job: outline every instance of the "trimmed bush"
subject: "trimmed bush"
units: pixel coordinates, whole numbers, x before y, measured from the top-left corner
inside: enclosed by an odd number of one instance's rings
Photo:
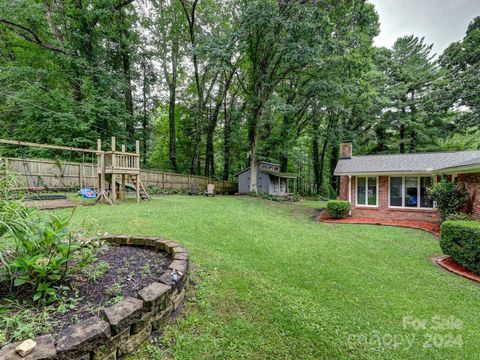
[[[340,218],[344,218],[348,216],[351,208],[350,205],[349,201],[332,200],[327,202],[327,209],[328,215],[329,217],[338,219]]]
[[[444,253],[451,256],[455,261],[464,267],[473,272],[480,275],[480,222],[474,221],[447,221],[442,224],[442,227],[440,245]]]

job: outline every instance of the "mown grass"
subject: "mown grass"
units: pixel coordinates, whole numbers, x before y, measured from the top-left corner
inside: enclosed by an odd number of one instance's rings
[[[139,205],[128,204],[79,208],[74,217],[78,224],[87,218],[95,218],[102,228],[112,233],[159,235],[181,242],[190,252],[198,283],[190,294],[183,313],[176,324],[168,327],[160,347],[150,345],[129,359],[160,359],[164,356],[181,359],[331,359],[344,358],[367,359],[477,359],[480,352],[480,319],[479,304],[480,286],[446,272],[433,265],[430,258],[440,253],[437,240],[431,235],[417,230],[375,226],[319,224],[311,219],[316,210],[297,204],[278,203],[245,197],[211,197],[165,196]],[[404,328],[404,317],[426,322],[424,329]],[[444,325],[447,329],[435,329],[433,325]]]

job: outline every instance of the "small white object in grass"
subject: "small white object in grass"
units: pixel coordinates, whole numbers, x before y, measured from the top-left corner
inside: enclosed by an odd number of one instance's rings
[[[36,342],[30,339],[28,339],[16,347],[15,351],[23,358],[27,356],[32,353],[37,344]]]

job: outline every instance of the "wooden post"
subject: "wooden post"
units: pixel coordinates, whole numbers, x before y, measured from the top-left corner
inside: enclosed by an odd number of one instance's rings
[[[123,201],[125,201],[126,197],[126,176],[127,175],[123,174],[121,176],[121,184],[120,195],[120,199]]]
[[[84,178],[83,180],[84,176],[84,166],[85,165],[81,164],[79,166],[79,187],[80,189],[83,188]]]
[[[136,182],[135,187],[136,185],[136,202],[139,203],[140,201],[140,172],[136,177]]]
[[[138,204],[140,201],[140,189],[141,185],[140,158],[140,141],[136,140],[135,144],[136,156],[137,154],[135,161],[135,166],[138,170],[138,173],[136,177],[136,185],[135,183],[136,189],[136,200]]]
[[[165,189],[165,173],[162,173],[162,188]]]
[[[96,202],[104,202],[112,204],[111,200],[108,198],[105,187],[105,154],[102,150],[101,139],[97,139],[97,169],[98,187],[98,191],[99,191],[97,195]]]

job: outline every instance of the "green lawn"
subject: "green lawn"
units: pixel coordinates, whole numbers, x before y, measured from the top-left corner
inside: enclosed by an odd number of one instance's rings
[[[169,327],[159,348],[150,345],[129,359],[161,359],[163,355],[183,359],[331,359],[344,358],[367,359],[478,359],[480,352],[480,286],[439,269],[431,263],[430,257],[440,253],[437,240],[431,234],[411,229],[369,226],[320,224],[311,220],[315,210],[301,204],[286,204],[245,197],[211,197],[165,196],[143,204],[103,205],[76,209],[75,220],[79,223],[85,219],[96,219],[104,229],[112,233],[159,235],[181,242],[190,251],[198,284],[190,294],[183,313],[175,325]],[[404,317],[426,323],[424,329],[403,326]],[[437,329],[434,325],[444,325],[447,329]]]

